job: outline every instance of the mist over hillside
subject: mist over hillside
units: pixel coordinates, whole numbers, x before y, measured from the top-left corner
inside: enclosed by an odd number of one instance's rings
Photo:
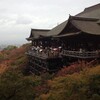
[[[0,51],[7,47],[9,45],[11,45],[19,47],[23,45],[23,44],[30,43],[24,39],[25,40],[19,40],[15,41],[17,40],[13,41],[12,40],[8,41],[4,41],[0,42]]]

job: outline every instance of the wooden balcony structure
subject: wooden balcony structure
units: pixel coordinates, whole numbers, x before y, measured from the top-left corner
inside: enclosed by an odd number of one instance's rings
[[[82,52],[78,51],[64,50],[61,51],[63,52],[57,52],[57,51],[53,53],[47,50],[46,52],[41,52],[30,50],[26,53],[28,55],[30,60],[29,59],[30,67],[31,71],[38,74],[41,74],[41,72],[48,72],[52,73],[53,72],[57,72],[57,70],[58,70],[66,63],[62,61],[64,61],[68,62],[68,59],[66,61],[65,57],[67,58],[76,59],[86,59],[84,60],[89,59],[93,59],[100,58],[100,51],[86,51]]]
[[[28,55],[29,59],[30,70],[34,73],[36,74],[40,74],[44,72],[48,72],[51,73],[56,72],[61,68],[63,63],[62,64],[62,59],[59,55],[58,52],[52,53],[51,53],[47,51],[46,53],[42,52],[35,51],[31,50],[29,50],[29,51],[25,53]]]
[[[78,51],[64,50],[61,51],[63,52],[53,52],[55,53],[48,52],[44,53],[46,52],[36,52],[35,50],[35,52],[31,50],[29,50],[26,54],[34,57],[46,60],[48,59],[61,58],[59,57],[64,56],[71,57],[84,59],[93,58],[99,58],[100,56],[100,51],[86,51],[82,52]]]
[[[59,58],[60,57],[59,52],[53,52],[53,53],[49,51],[43,52],[41,52],[29,50],[29,51],[25,53],[30,56],[31,56],[45,60],[48,59],[52,59]]]
[[[85,51],[83,52],[77,51],[63,50],[61,53],[61,55],[69,57],[79,58],[83,59],[96,58],[100,58],[100,51]]]

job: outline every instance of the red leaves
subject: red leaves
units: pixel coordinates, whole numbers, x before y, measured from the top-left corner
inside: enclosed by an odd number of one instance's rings
[[[84,61],[80,61],[72,63],[71,65],[67,67],[68,66],[63,67],[57,74],[57,76],[64,76],[68,74],[78,73],[84,69],[85,68],[93,66],[93,63],[97,62],[93,60],[94,61],[88,62],[87,62],[83,60]]]

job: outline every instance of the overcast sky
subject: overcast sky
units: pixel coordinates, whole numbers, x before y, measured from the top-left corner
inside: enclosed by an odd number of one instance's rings
[[[50,29],[52,28],[64,21],[68,19],[69,14],[71,15],[75,15],[78,13],[79,13],[84,10],[84,8],[100,3],[100,0],[0,0],[0,44],[16,44],[28,42],[24,39],[27,38],[30,34],[31,27],[32,28]]]

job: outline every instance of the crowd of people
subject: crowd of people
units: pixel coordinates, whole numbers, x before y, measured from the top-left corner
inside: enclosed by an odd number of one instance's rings
[[[34,54],[36,54],[44,56],[58,56],[62,49],[62,47],[61,46],[55,47],[50,47],[36,46],[32,46],[31,49]]]
[[[31,50],[33,54],[42,56],[51,57],[59,56],[59,55],[62,51],[62,46],[53,47],[55,46],[47,47],[43,47],[42,45],[38,46],[34,46],[34,44],[31,48]],[[64,50],[70,51],[68,50],[75,52],[76,51],[82,54],[83,53],[85,53],[86,51],[85,49],[81,48],[78,50],[73,49],[69,49],[69,47],[66,49]],[[98,53],[97,49],[96,52],[97,53]],[[87,53],[88,52],[90,51],[87,51]],[[94,51],[93,53],[95,53]],[[99,52],[100,54],[100,51]]]

